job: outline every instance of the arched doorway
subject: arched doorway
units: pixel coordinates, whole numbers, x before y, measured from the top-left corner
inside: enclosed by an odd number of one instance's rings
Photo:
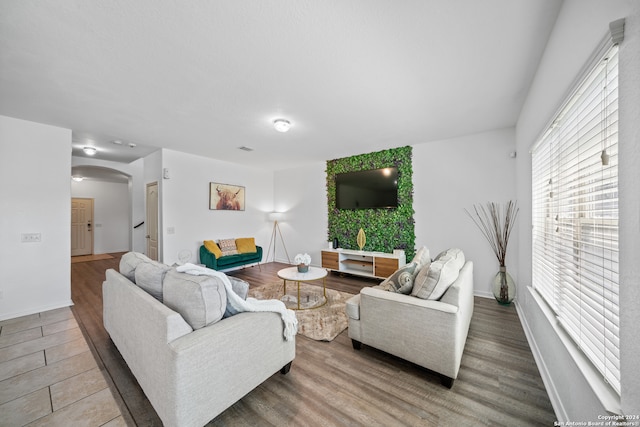
[[[71,174],[73,178],[71,186],[72,206],[72,256],[83,253],[100,254],[128,251],[132,249],[133,231],[131,201],[131,176],[118,170],[99,166],[82,165],[72,167]],[[85,214],[81,217],[77,206],[92,204],[92,212],[90,216]],[[75,249],[74,242],[86,244],[87,240],[92,244],[91,251]],[[91,201],[90,203],[81,203]]]

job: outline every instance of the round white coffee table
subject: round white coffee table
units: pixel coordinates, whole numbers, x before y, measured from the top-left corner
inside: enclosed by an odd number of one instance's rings
[[[297,267],[290,267],[279,270],[277,274],[279,278],[283,279],[284,283],[284,295],[286,296],[287,281],[293,281],[297,282],[297,288],[298,292],[297,297],[297,310],[319,308],[327,303],[325,279],[327,275],[327,270],[323,268],[312,267],[310,266],[307,272],[302,273],[297,271]],[[312,307],[300,308],[300,283],[313,281],[322,279],[323,301],[321,304]]]

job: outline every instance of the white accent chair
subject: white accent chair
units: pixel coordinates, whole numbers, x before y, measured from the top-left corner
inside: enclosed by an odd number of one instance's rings
[[[458,277],[439,300],[427,300],[408,295],[390,292],[377,287],[368,287],[361,289],[360,294],[348,299],[346,309],[349,319],[348,335],[352,340],[353,347],[357,350],[361,349],[361,344],[365,344],[401,358],[440,374],[442,384],[450,389],[457,377],[473,311],[474,302],[473,291],[473,262],[467,261],[460,271]]]

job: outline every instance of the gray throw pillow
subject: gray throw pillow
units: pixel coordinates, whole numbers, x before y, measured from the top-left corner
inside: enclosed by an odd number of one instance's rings
[[[237,295],[244,300],[246,300],[248,293],[249,287],[249,283],[243,280],[233,277],[228,276],[231,283],[233,292]],[[226,318],[234,315],[239,312],[234,308],[227,302],[226,308],[224,313],[223,318]]]
[[[163,296],[165,305],[180,314],[189,325],[195,330],[208,326],[222,319],[226,306],[227,300],[225,286],[218,278],[207,276],[196,276],[178,272],[173,268],[166,275],[163,285]]]
[[[418,266],[417,262],[412,262],[402,267],[397,270],[380,284],[381,287],[386,290],[392,292],[406,294],[410,294],[413,287],[415,272]]]
[[[422,269],[415,278],[414,285],[410,295],[423,299],[434,300],[439,300],[459,276],[459,272],[465,262],[464,253],[459,249],[451,249],[440,254],[429,266]]]
[[[167,272],[172,268],[156,261],[140,262],[134,272],[136,285],[141,288],[161,302],[163,302],[163,281]]]
[[[148,262],[153,261],[145,255],[141,253],[135,252],[128,252],[122,256],[119,265],[119,269],[120,273],[126,277],[135,284],[135,270],[140,263],[144,262]]]

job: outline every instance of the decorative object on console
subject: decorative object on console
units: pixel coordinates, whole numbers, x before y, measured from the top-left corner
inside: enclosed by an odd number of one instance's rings
[[[224,210],[245,211],[245,187],[241,186],[210,182],[209,201],[210,206],[209,207],[210,210]]]
[[[506,266],[505,262],[509,238],[516,220],[519,209],[516,202],[510,200],[505,206],[492,202],[487,203],[486,206],[480,205],[474,205],[475,217],[466,208],[465,211],[474,222],[490,245],[498,260],[500,268],[494,279],[492,288],[495,299],[501,304],[508,306],[515,297],[516,287],[513,280],[506,270]]]
[[[297,266],[297,271],[303,273],[308,272],[310,263],[311,263],[311,256],[306,253],[302,254],[297,254],[294,259],[294,261]]]
[[[357,236],[357,243],[360,250],[362,251],[366,243],[366,236],[364,231],[361,227],[360,229]]]

